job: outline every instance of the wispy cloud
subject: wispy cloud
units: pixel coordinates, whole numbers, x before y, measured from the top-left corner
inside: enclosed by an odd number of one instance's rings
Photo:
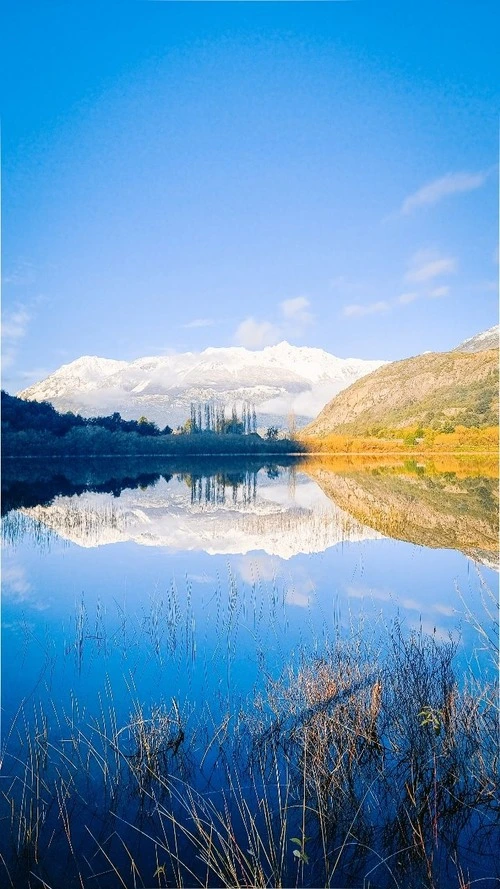
[[[18,605],[25,605],[37,611],[43,611],[50,607],[50,597],[46,598],[40,597],[39,589],[35,589],[27,577],[25,568],[15,561],[6,562],[10,557],[6,555],[3,560],[2,575],[2,590],[3,594],[9,601]]]
[[[342,313],[344,317],[362,317],[368,315],[383,313],[387,312],[390,308],[390,303],[384,300],[370,303],[368,304],[351,304],[344,307]]]
[[[423,250],[416,253],[411,259],[408,270],[405,276],[405,280],[416,283],[425,283],[443,275],[456,273],[457,267],[457,262],[454,257],[446,256],[441,256],[437,251],[429,250]]]
[[[401,305],[407,305],[415,301],[418,297],[418,293],[414,292],[404,292],[397,298],[396,302]]]
[[[479,188],[484,184],[488,176],[488,171],[475,173],[461,172],[447,174],[426,184],[405,199],[400,209],[401,215],[408,215],[421,208],[435,205],[445,198],[456,194],[468,192]]]
[[[302,584],[290,586],[286,589],[285,598],[285,604],[302,608],[309,608],[315,599],[315,588],[313,582],[310,580],[304,580]]]
[[[31,263],[26,261],[20,260],[3,276],[3,284],[22,287],[33,284],[36,279],[36,275],[35,266]]]
[[[433,279],[452,274],[457,270],[458,263],[454,257],[440,255],[438,251],[429,249],[416,252],[411,258],[408,264],[408,268],[402,279],[401,287],[410,284],[414,287],[403,290],[398,296],[392,296],[388,299],[373,301],[368,303],[358,302],[345,305],[342,310],[341,315],[346,318],[363,318],[367,316],[382,315],[391,311],[400,309],[422,299],[446,297],[450,292],[450,286],[446,284],[440,284]]]
[[[204,318],[198,318],[182,325],[181,326],[182,328],[187,329],[206,328],[214,325],[215,323],[214,319]]]
[[[432,298],[440,298],[444,297],[448,295],[450,291],[450,286],[444,285],[431,289],[428,295]]]
[[[17,308],[3,315],[1,327],[2,353],[2,368],[5,369],[12,366],[15,362],[18,346],[21,339],[26,335],[29,324],[32,318],[31,314],[25,306],[18,306]]]
[[[2,339],[11,340],[17,340],[25,336],[27,328],[32,316],[24,307],[19,307],[18,309],[5,315],[1,325],[1,333]]]
[[[308,326],[313,323],[313,316],[309,309],[309,300],[302,296],[283,301],[280,305],[281,310],[285,319],[303,327]]]
[[[47,378],[54,370],[54,368],[50,368],[41,366],[43,367],[37,367],[20,372],[16,374],[16,379],[20,381],[25,388]]]
[[[249,317],[240,323],[236,330],[234,337],[236,343],[249,349],[259,349],[277,343],[280,338],[279,328],[270,322],[266,321],[257,321],[253,317]]]
[[[252,316],[248,317],[238,325],[234,335],[234,340],[237,344],[250,349],[256,349],[275,344],[284,339],[294,339],[303,335],[304,331],[314,323],[314,317],[310,310],[309,300],[303,296],[293,298],[282,301],[279,305],[281,320],[276,323],[265,320],[257,320]]]

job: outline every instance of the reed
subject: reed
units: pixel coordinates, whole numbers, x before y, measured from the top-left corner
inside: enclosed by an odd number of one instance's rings
[[[303,649],[296,665],[269,679],[264,691],[218,718],[206,706],[202,714],[175,701],[160,701],[148,708],[141,704],[135,684],[129,681],[130,717],[120,725],[110,682],[105,683],[97,713],[89,714],[75,699],[67,712],[55,703],[45,710],[40,703],[20,711],[4,754],[2,791],[3,817],[0,863],[7,885],[62,887],[220,886],[235,887],[369,885],[437,888],[446,885],[467,885],[467,869],[479,855],[498,878],[492,853],[499,832],[500,808],[495,790],[498,760],[498,683],[471,674],[461,683],[455,673],[456,645],[419,632],[405,634],[396,622],[376,645],[360,634],[328,640],[319,654]],[[233,601],[226,619],[230,625],[236,605]]]

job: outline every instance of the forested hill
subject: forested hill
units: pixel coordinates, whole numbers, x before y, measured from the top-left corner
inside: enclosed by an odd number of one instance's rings
[[[58,437],[66,435],[70,430],[88,428],[95,428],[105,429],[111,432],[130,433],[135,433],[142,436],[153,436],[171,434],[173,429],[167,425],[161,430],[157,425],[149,421],[144,417],[139,420],[124,420],[118,412],[108,416],[102,416],[86,418],[72,412],[60,413],[48,402],[27,401],[9,394],[2,390],[1,397],[2,431],[9,432],[44,432]]]
[[[286,453],[299,447],[287,440],[275,440],[276,429],[268,430],[268,438],[264,439],[255,433],[243,434],[244,425],[235,418],[225,422],[222,434],[199,429],[189,421],[174,435],[169,425],[162,429],[142,416],[139,420],[125,420],[116,412],[109,416],[87,418],[71,413],[60,413],[51,405],[46,402],[27,401],[1,391],[2,426],[2,456],[9,457],[14,456],[141,455],[242,453]]]

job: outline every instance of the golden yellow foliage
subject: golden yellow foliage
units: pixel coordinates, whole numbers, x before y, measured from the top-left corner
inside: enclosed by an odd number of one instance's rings
[[[384,430],[384,437],[374,436],[355,436],[334,434],[323,436],[298,436],[298,439],[308,453],[324,453],[350,455],[355,454],[397,454],[414,455],[444,452],[451,453],[482,452],[494,455],[498,454],[499,442],[499,431],[497,425],[482,428],[458,426],[450,433],[437,432],[431,429],[423,429],[413,426],[392,430]],[[417,439],[416,432],[423,433]],[[413,439],[414,443],[408,443]]]

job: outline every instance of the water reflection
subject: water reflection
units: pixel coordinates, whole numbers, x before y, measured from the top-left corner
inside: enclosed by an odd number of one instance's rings
[[[495,861],[499,815],[493,792],[498,749],[496,596],[485,593],[493,572],[474,566],[459,550],[489,563],[495,558],[496,484],[493,467],[377,461],[198,462],[189,464],[136,461],[61,465],[54,474],[30,461],[4,472],[3,654],[15,680],[4,683],[2,709],[5,720],[2,772],[0,859],[11,885],[29,885],[34,880],[53,887],[212,886],[360,886],[457,889],[462,874],[476,881],[500,876]]]
[[[471,461],[448,457],[440,462],[410,460],[397,464],[380,461],[374,465],[369,462],[346,461],[341,465],[334,461],[309,461],[304,465],[305,472],[314,479],[331,500],[363,524],[377,530],[383,535],[428,547],[457,549],[474,559],[492,567],[498,567],[498,465],[490,459]]]
[[[141,545],[168,547],[177,551],[204,551],[211,554],[244,554],[259,550],[286,560],[299,553],[320,553],[345,540],[360,541],[386,536],[428,547],[457,549],[475,560],[494,568],[498,565],[498,484],[495,464],[485,461],[472,463],[448,458],[444,463],[407,461],[326,459],[290,460],[275,465],[258,461],[203,461],[152,465],[149,461],[128,461],[128,465],[80,465],[75,461],[47,478],[36,464],[3,473],[4,535],[12,543],[28,530],[42,541],[53,534],[84,547],[131,541]]]

